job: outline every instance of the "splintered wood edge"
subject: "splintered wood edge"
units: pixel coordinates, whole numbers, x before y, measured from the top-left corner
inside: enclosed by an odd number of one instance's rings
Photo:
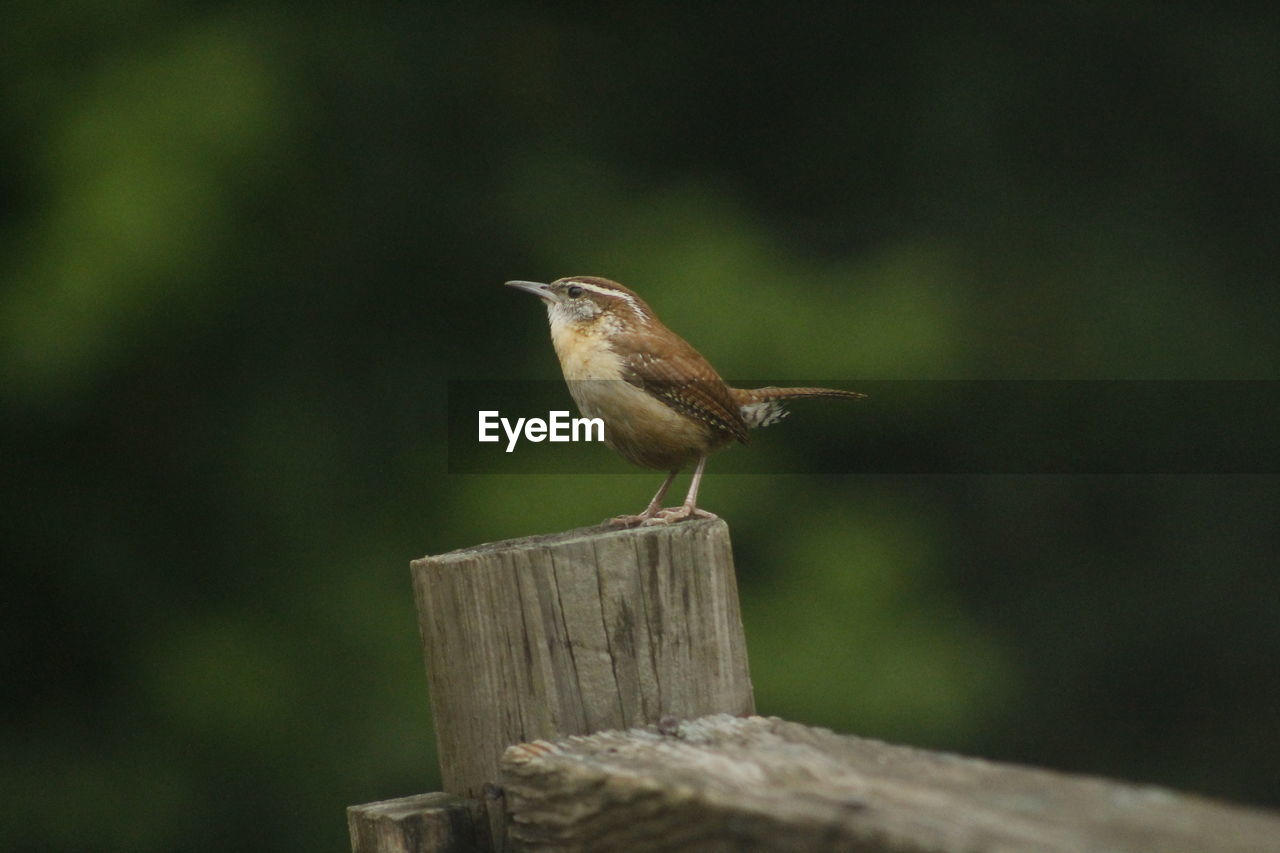
[[[588,540],[660,535],[664,533],[691,532],[705,530],[717,526],[728,527],[722,518],[684,521],[668,525],[628,528],[608,528],[601,525],[497,541],[454,550],[437,555],[427,555],[413,561],[413,564],[451,562],[465,560],[478,555],[504,551],[517,551],[538,548],[544,548]]]
[[[525,843],[591,849],[649,848],[660,838],[674,851],[732,842],[772,849],[803,849],[806,844],[856,847],[861,850],[939,853],[992,849],[1020,853],[1076,853],[1103,849],[1117,853],[1157,850],[1193,850],[1206,853],[1274,853],[1280,833],[1280,815],[1157,788],[898,746],[764,717],[739,718],[721,714],[681,723],[521,744],[507,748],[501,763],[510,837]]]

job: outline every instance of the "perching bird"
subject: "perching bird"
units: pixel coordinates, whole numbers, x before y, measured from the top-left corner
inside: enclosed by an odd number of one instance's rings
[[[584,417],[603,419],[605,443],[633,464],[671,472],[645,510],[638,515],[623,515],[605,522],[614,526],[665,524],[694,517],[715,518],[713,514],[696,507],[698,491],[708,456],[733,440],[748,443],[748,428],[769,426],[785,416],[782,400],[806,397],[863,398],[861,393],[822,388],[776,388],[742,389],[729,387],[699,352],[664,325],[637,294],[621,284],[599,277],[573,276],[547,284],[512,280],[505,284],[534,294],[546,302],[553,343],[571,395]],[[694,459],[697,463],[686,499],[680,507],[661,509],[662,500],[675,476]]]

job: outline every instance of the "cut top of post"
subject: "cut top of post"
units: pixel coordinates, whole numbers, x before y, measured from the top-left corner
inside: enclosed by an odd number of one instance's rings
[[[412,562],[413,567],[423,563],[446,563],[471,559],[475,556],[493,552],[506,552],[560,546],[585,541],[597,541],[613,539],[624,539],[629,541],[648,536],[660,536],[664,533],[676,529],[674,525],[658,525],[647,527],[625,528],[608,528],[598,524],[569,530],[495,541],[466,547],[436,555],[428,555]],[[682,522],[679,527],[689,530],[698,528],[723,527],[727,535],[727,524],[719,518]]]

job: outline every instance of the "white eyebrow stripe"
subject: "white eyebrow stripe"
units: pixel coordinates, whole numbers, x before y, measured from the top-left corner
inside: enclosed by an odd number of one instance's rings
[[[630,294],[617,290],[603,287],[591,283],[579,281],[571,282],[584,289],[600,295],[622,299],[635,311],[637,315],[643,317],[644,313],[635,299]]]

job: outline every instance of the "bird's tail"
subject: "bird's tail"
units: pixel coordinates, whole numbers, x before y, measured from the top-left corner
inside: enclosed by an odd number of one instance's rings
[[[774,387],[752,389],[731,388],[743,417],[749,427],[766,427],[778,422],[788,414],[784,406],[785,401],[799,398],[820,397],[854,399],[861,399],[867,397],[863,393],[816,387],[798,387],[794,388]]]

